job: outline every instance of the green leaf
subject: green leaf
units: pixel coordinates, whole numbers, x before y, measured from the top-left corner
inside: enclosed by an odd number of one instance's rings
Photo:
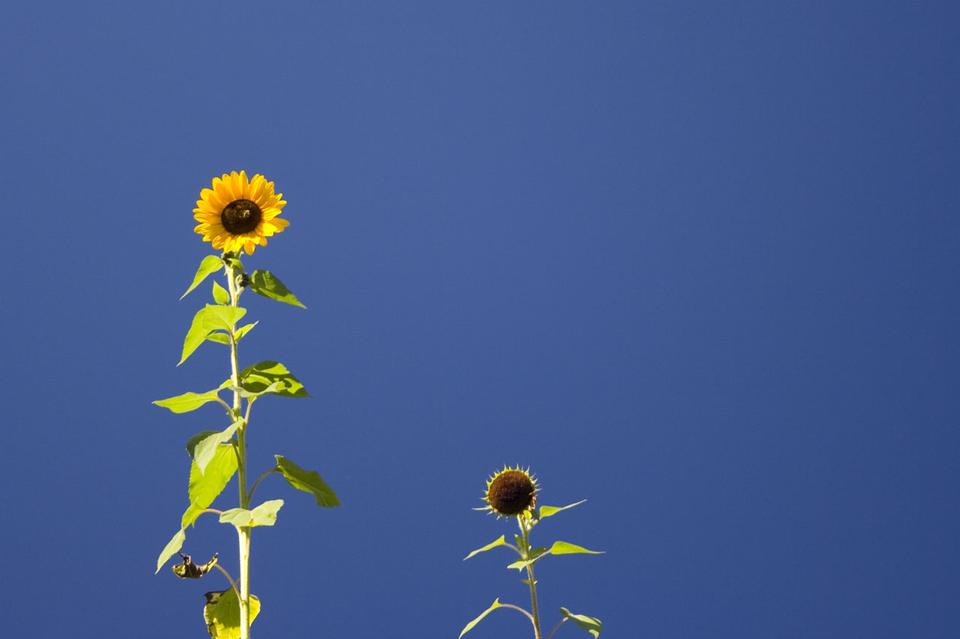
[[[219,444],[212,458],[202,473],[195,461],[191,465],[188,492],[190,503],[182,518],[181,524],[183,528],[193,524],[203,511],[211,505],[230,481],[237,469],[237,458],[232,446],[227,444]],[[194,445],[199,445],[199,439]]]
[[[262,361],[243,370],[240,374],[240,384],[243,389],[251,393],[260,394],[267,392],[287,397],[308,397],[309,395],[301,382],[291,374],[289,370],[282,364],[275,361]],[[274,383],[280,385],[271,387]]]
[[[568,542],[556,541],[547,552],[548,553],[554,555],[577,554],[603,554],[604,551],[598,551],[590,550],[580,546]]]
[[[272,272],[264,270],[256,270],[249,276],[249,289],[262,296],[302,308],[306,308]]]
[[[216,331],[208,334],[205,339],[214,342],[229,346],[230,342],[228,333]],[[238,343],[242,340],[245,335],[256,326],[260,322],[253,322],[236,329],[236,339]]]
[[[190,286],[181,297],[181,301],[185,297],[205,280],[208,276],[224,267],[224,263],[221,258],[215,255],[209,255],[202,260]]]
[[[562,511],[575,507],[584,503],[588,500],[585,499],[562,507],[547,506],[545,505],[539,508],[538,518],[543,519],[554,515]]]
[[[484,611],[478,616],[466,625],[461,632],[458,638],[459,639],[472,629],[489,614],[501,606],[499,599],[498,597],[491,605],[491,606]]]
[[[212,331],[221,330],[228,332],[232,331],[235,325],[246,313],[246,309],[240,307],[213,305],[207,305],[195,314],[184,341],[181,359],[178,366],[184,362],[203,342]]]
[[[488,551],[500,546],[508,545],[503,534],[498,539],[480,548],[474,550],[469,553],[464,559],[464,561],[467,560],[480,553]]]
[[[216,303],[220,305],[226,305],[230,304],[230,297],[229,292],[225,289],[216,281],[214,281],[212,287],[212,294]]]
[[[235,508],[225,511],[221,514],[219,519],[220,523],[231,524],[237,528],[241,528],[261,526],[274,526],[278,512],[285,502],[281,499],[264,502],[251,510],[240,508]]]
[[[238,420],[222,431],[213,433],[196,442],[193,452],[193,458],[201,473],[205,472],[206,467],[214,457],[220,444],[228,443],[242,424],[242,420]]]
[[[163,549],[158,557],[156,570],[155,574],[158,573],[165,563],[174,555],[180,551],[185,541],[186,537],[185,531],[181,528],[170,540]]]
[[[211,639],[240,639],[240,603],[236,593],[232,588],[222,591],[205,593],[206,601],[203,613]],[[258,616],[261,608],[260,601],[257,597],[251,594],[249,598],[249,618],[251,625]]]
[[[572,613],[568,609],[561,607],[560,611],[564,618],[570,620],[593,636],[596,639],[598,638],[602,630],[602,623],[599,619],[585,615]]]
[[[288,483],[297,490],[309,493],[315,497],[317,505],[323,507],[335,507],[341,505],[338,497],[317,472],[305,470],[293,462],[280,455],[275,455],[277,465],[276,470],[281,473]]]
[[[193,411],[206,404],[218,400],[218,388],[204,393],[187,392],[180,395],[160,400],[153,401],[152,403],[158,406],[166,408],[175,413],[179,414]]]

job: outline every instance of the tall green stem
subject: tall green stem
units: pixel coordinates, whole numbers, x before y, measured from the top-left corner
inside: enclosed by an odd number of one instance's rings
[[[538,606],[538,602],[534,569],[532,564],[526,565],[527,581],[529,586],[531,599],[531,613],[535,634],[535,639],[541,639],[542,635],[541,633]],[[528,520],[525,515],[521,515],[518,519],[522,534],[523,543],[522,547],[524,560],[530,559],[530,549]]]
[[[240,579],[239,606],[240,610],[240,639],[250,639],[249,595],[249,563],[251,539],[251,528],[238,528]],[[240,507],[245,509],[249,507],[246,472],[246,449],[245,436],[246,422],[243,422],[237,432],[238,481]],[[241,398],[238,390],[240,385],[237,346],[235,331],[230,331],[230,348],[231,382],[234,387],[233,400],[234,419],[240,419],[241,411]],[[239,291],[236,279],[237,274],[232,267],[226,266],[226,272],[231,306],[238,307]]]

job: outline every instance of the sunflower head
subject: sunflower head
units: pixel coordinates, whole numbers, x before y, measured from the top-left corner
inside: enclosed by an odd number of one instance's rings
[[[269,237],[284,230],[290,222],[278,217],[286,203],[280,194],[274,192],[274,183],[269,181],[261,174],[256,174],[249,180],[244,170],[212,178],[212,188],[202,188],[193,216],[199,223],[194,230],[215,248],[228,252],[238,252],[242,249],[248,254],[252,254],[258,245],[265,246]]]
[[[483,510],[487,510],[499,516],[507,517],[522,516],[533,512],[536,505],[538,486],[536,478],[527,470],[522,469],[518,466],[513,469],[505,465],[502,470],[498,471],[488,479],[484,500],[487,505]]]

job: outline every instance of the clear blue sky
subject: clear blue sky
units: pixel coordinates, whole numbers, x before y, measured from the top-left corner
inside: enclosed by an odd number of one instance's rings
[[[345,504],[327,511],[273,481],[262,494],[288,499],[277,526],[254,535],[253,590],[264,598],[256,637],[449,638],[495,597],[524,604],[524,591],[501,554],[461,562],[464,553],[509,530],[475,511],[487,474],[502,463],[528,464],[540,475],[545,503],[590,502],[536,529],[539,540],[562,539],[608,550],[606,556],[551,558],[539,574],[544,609],[562,606],[602,617],[612,638],[957,638],[960,561],[960,411],[957,277],[960,270],[960,82],[955,2],[204,2],[8,3],[0,27],[0,180],[3,186],[2,387],[2,634],[12,637],[203,637],[202,595],[221,581],[183,582],[152,567],[185,507],[188,436],[223,423],[216,409],[177,417],[149,405],[150,400],[219,383],[226,371],[223,352],[210,344],[176,369],[181,339],[202,297],[176,301],[207,249],[193,233],[192,202],[213,175],[238,168],[268,174],[287,197],[290,228],[247,263],[274,270],[311,308],[306,312],[254,298],[249,313],[262,323],[244,344],[243,360],[281,359],[305,382],[314,399],[262,401],[252,428],[252,463],[266,467],[275,451],[322,472]],[[207,521],[191,532],[188,550],[203,558],[215,551],[235,570],[233,531]],[[527,636],[523,618],[504,610],[475,629],[475,639]]]

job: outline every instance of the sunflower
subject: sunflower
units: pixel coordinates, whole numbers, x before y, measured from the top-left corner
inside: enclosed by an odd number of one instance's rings
[[[225,252],[238,252],[241,248],[248,254],[252,254],[257,245],[267,246],[267,238],[285,229],[290,221],[278,217],[286,203],[280,194],[274,192],[274,183],[269,181],[261,174],[256,174],[249,181],[245,171],[240,171],[212,178],[212,188],[202,188],[193,216],[199,222],[194,231],[202,236],[203,241],[209,241],[215,249],[221,249]]]
[[[488,510],[499,516],[510,517],[532,512],[536,505],[536,499],[538,487],[536,478],[527,470],[522,469],[518,466],[514,468],[505,467],[488,479],[486,493],[483,500],[488,504],[483,510]]]

